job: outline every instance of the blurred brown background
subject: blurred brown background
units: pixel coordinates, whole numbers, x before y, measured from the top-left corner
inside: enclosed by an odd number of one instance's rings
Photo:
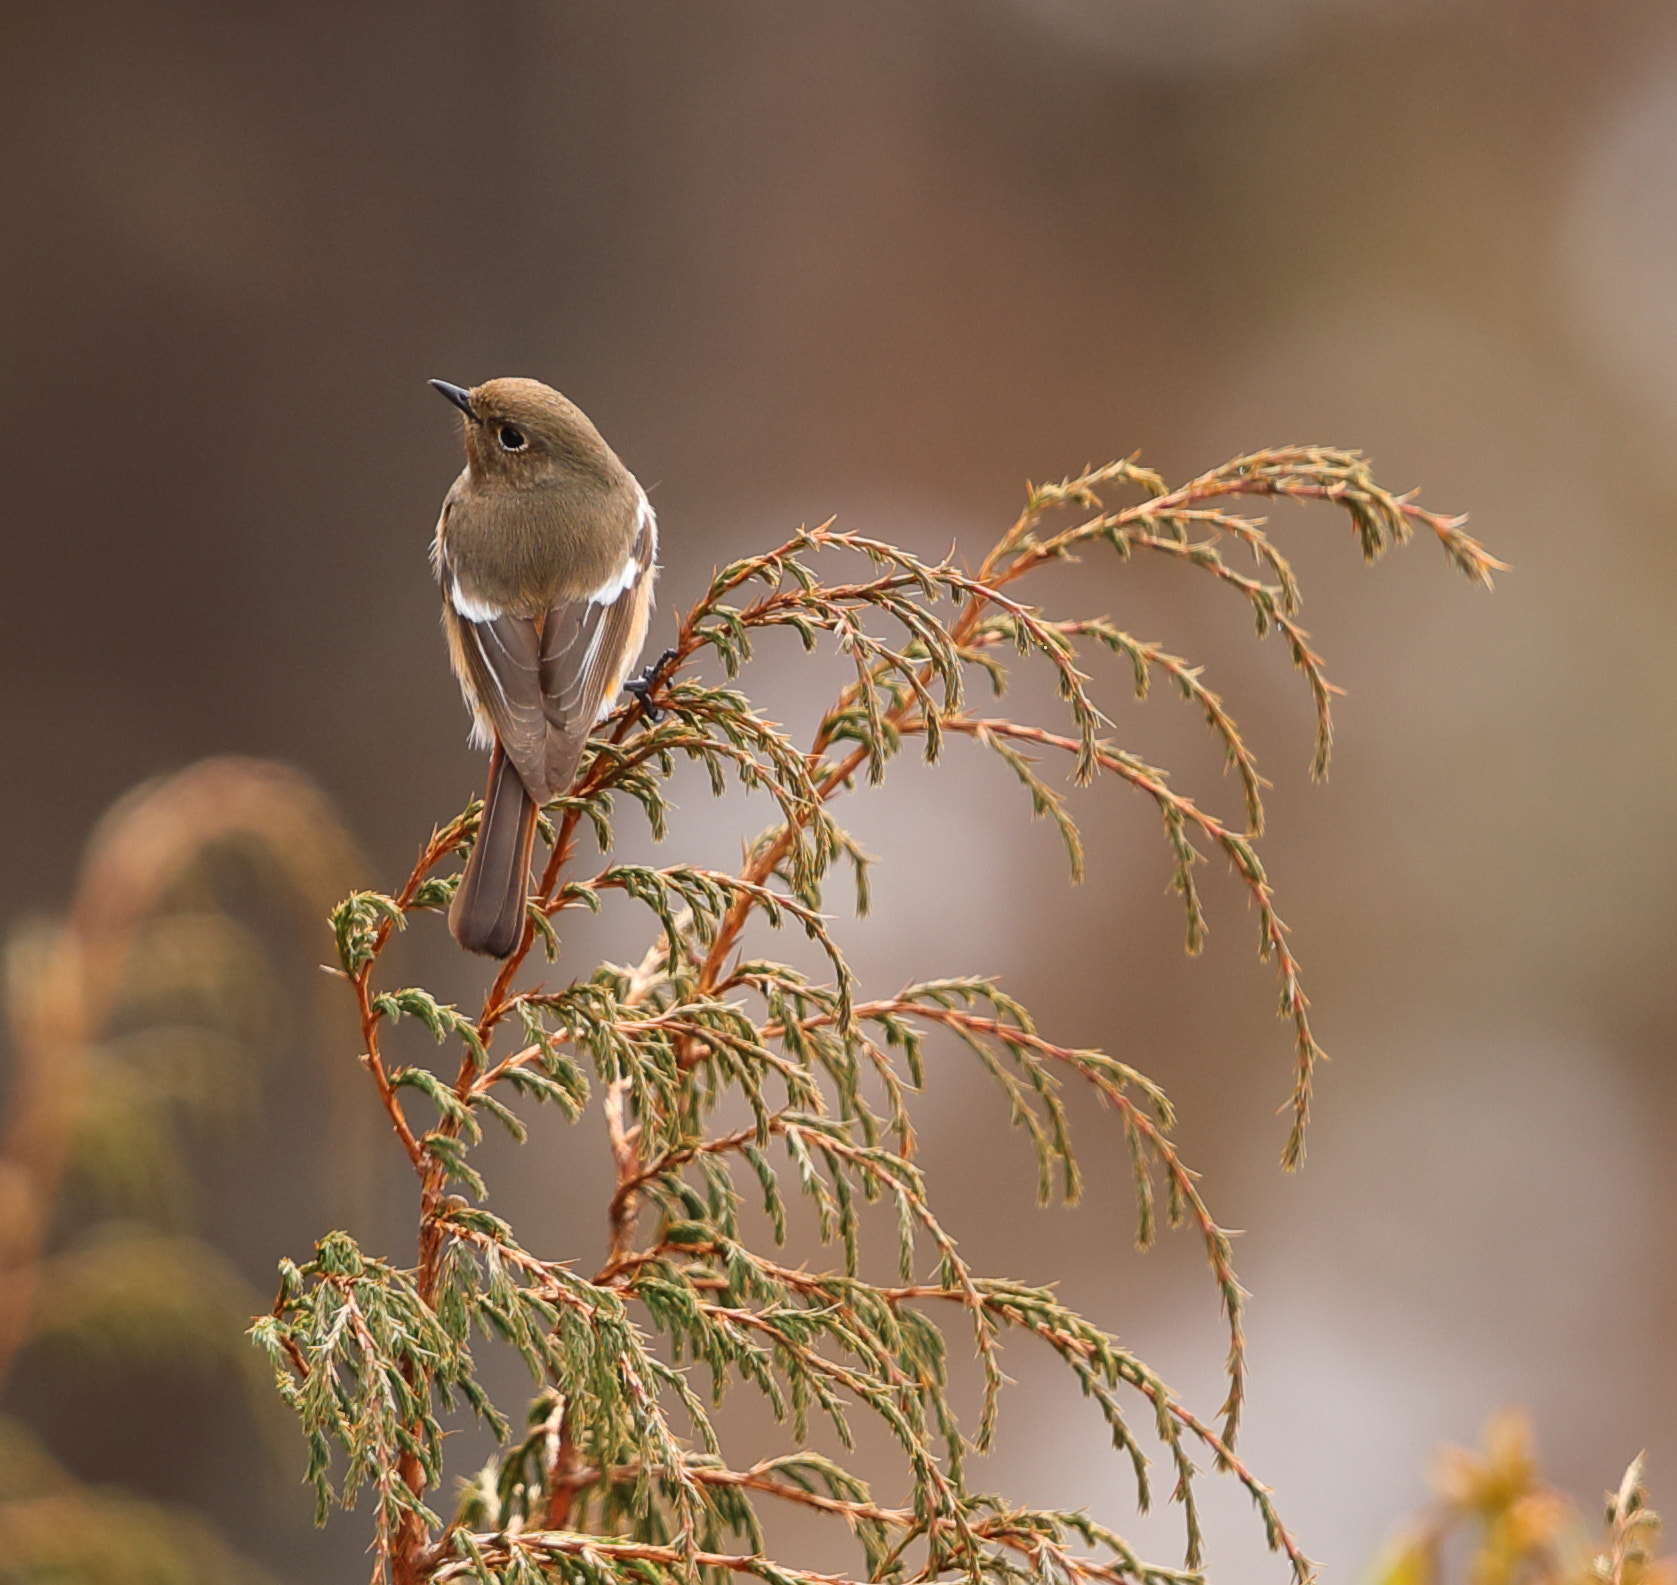
[[[1332,782],[1308,786],[1308,703],[1232,601],[1169,569],[1091,562],[1056,593],[1206,663],[1277,783],[1267,852],[1329,1049],[1308,1170],[1278,1173],[1289,1046],[1237,887],[1211,875],[1212,949],[1186,962],[1154,815],[1117,790],[1081,797],[1093,873],[1076,892],[999,768],[937,781],[913,768],[851,810],[881,867],[876,917],[844,928],[873,990],[917,972],[999,971],[1057,1036],[1107,1047],[1165,1082],[1212,1205],[1242,1239],[1255,1379],[1244,1449],[1312,1553],[1344,1579],[1421,1492],[1424,1455],[1507,1401],[1530,1406],[1553,1476],[1590,1498],[1646,1445],[1656,1506],[1677,1488],[1671,1049],[1677,1029],[1677,657],[1677,18],[1662,0],[985,0],[907,4],[636,3],[68,4],[0,7],[0,464],[5,587],[0,826],[11,834],[0,923],[64,907],[89,825],[131,783],[213,752],[290,760],[337,798],[385,886],[480,778],[439,637],[425,552],[439,499],[458,466],[455,422],[423,381],[532,373],[574,395],[651,488],[666,536],[659,637],[718,562],[829,515],[933,554],[979,550],[1016,510],[1023,484],[1134,450],[1174,477],[1259,446],[1304,440],[1366,448],[1385,483],[1456,511],[1515,568],[1486,599],[1422,544],[1367,572],[1337,518],[1281,511],[1276,527],[1305,580],[1305,619],[1346,689]],[[980,1265],[1063,1285],[1209,1412],[1220,1397],[1214,1296],[1185,1240],[1137,1260],[1118,1140],[1082,1117],[1091,1192],[1080,1211],[1031,1212],[1025,1146],[995,1144],[1000,1102],[951,1078],[928,1108],[924,1158],[953,1226]],[[9,1395],[80,1474],[200,1504],[289,1579],[359,1577],[365,1516],[310,1532],[304,1492],[271,1477],[230,1392],[160,1374],[135,1407],[29,1375]],[[299,1191],[324,1084],[299,1012],[258,1121],[202,1142],[203,1222],[260,1288],[337,1213],[326,1190]],[[1016,1343],[1011,1440],[978,1484],[1094,1510],[1165,1554],[1167,1529],[1131,1522],[1128,1489],[1089,1409]],[[551,1128],[504,1167],[499,1208],[553,1255],[598,1244],[588,1140]],[[1237,805],[1193,716],[1164,694],[1137,710],[1110,667],[1107,696],[1123,732],[1222,810]],[[1280,1577],[1236,1494],[1213,1502],[1213,1564],[1223,1578]],[[675,841],[727,853],[761,818],[691,787]],[[433,928],[405,944],[407,973],[468,999],[484,977]],[[366,1241],[406,1259],[410,1212],[396,1176],[356,1210]],[[621,918],[567,935],[572,970],[638,945]],[[755,684],[783,715],[812,705],[797,667],[770,665]],[[1005,892],[1045,874],[1034,913]]]

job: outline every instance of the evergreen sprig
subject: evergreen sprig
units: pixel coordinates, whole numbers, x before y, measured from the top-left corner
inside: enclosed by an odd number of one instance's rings
[[[1286,1165],[1301,1161],[1317,1046],[1296,961],[1257,850],[1266,783],[1230,712],[1191,662],[1101,616],[1050,617],[1015,592],[1032,570],[1100,548],[1161,553],[1235,591],[1303,673],[1317,718],[1314,775],[1327,770],[1333,688],[1298,619],[1298,580],[1260,522],[1230,509],[1240,497],[1282,497],[1341,506],[1367,559],[1428,527],[1458,568],[1482,584],[1498,564],[1449,519],[1378,487],[1357,453],[1293,447],[1241,457],[1174,489],[1130,458],[1039,488],[975,570],[823,524],[722,569],[684,619],[655,701],[621,708],[593,744],[574,787],[543,815],[549,850],[523,937],[475,1015],[373,981],[392,932],[452,894],[446,864],[475,836],[476,806],[432,834],[400,892],[355,894],[333,915],[340,960],[360,1013],[364,1063],[418,1185],[417,1262],[400,1269],[332,1233],[304,1266],[285,1266],[274,1310],[256,1329],[304,1426],[320,1510],[376,1490],[375,1579],[634,1585],[751,1575],[772,1585],[838,1585],[767,1556],[758,1508],[770,1500],[843,1519],[860,1544],[858,1580],[1184,1583],[1203,1565],[1195,1457],[1241,1483],[1300,1585],[1311,1566],[1235,1448],[1246,1381],[1240,1288],[1229,1243],[1172,1142],[1173,1108],[1148,1078],[1102,1052],[1057,1045],[998,983],[977,976],[920,982],[883,998],[863,998],[824,911],[823,886],[836,864],[851,868],[864,910],[868,858],[832,814],[837,794],[881,779],[909,741],[935,764],[954,734],[994,753],[1059,829],[1075,876],[1083,860],[1070,800],[1042,761],[1062,757],[1074,787],[1112,776],[1150,798],[1160,818],[1193,952],[1207,928],[1194,869],[1219,852],[1249,892],[1296,1046]],[[1116,1115],[1133,1165],[1139,1244],[1184,1224],[1202,1241],[1228,1329],[1228,1389],[1215,1426],[1196,1416],[1142,1360],[1047,1291],[976,1274],[935,1210],[916,1158],[911,1103],[928,1082],[930,1044],[964,1050],[995,1082],[1037,1157],[1039,1200],[1079,1196],[1064,1086],[1085,1085]],[[1118,1533],[1079,1513],[1021,1509],[969,1486],[968,1454],[993,1446],[1001,1421],[1000,1338],[1033,1337],[1063,1364],[1101,1416],[1144,1510],[1156,1497],[1150,1445],[1164,1459],[1185,1529],[1182,1570],[1145,1563]],[[575,1123],[598,1099],[615,1163],[608,1260],[592,1277],[530,1251],[489,1211],[473,1153],[486,1115],[523,1139],[522,1102],[550,1103]],[[1241,818],[1218,818],[1112,739],[1081,662],[1090,644],[1128,659],[1140,698],[1159,674],[1205,719],[1241,789]],[[734,872],[609,861],[619,799],[630,800],[660,840],[670,824],[669,778],[682,760],[704,766],[714,793],[766,794],[775,816]],[[855,670],[802,746],[734,685],[761,645],[788,628],[807,650],[831,641]],[[535,942],[557,954],[559,916],[617,898],[645,909],[653,930],[639,963],[601,968],[553,993],[517,983]],[[755,1390],[800,1446],[791,1455],[730,1463],[709,1411],[731,1385]],[[854,1471],[805,1442],[821,1421],[848,1451],[858,1415],[883,1425],[902,1453],[902,1501],[881,1505]],[[444,1479],[442,1411],[461,1399],[500,1443],[444,1520],[428,1496]],[[516,1349],[540,1385],[516,1432],[479,1385],[471,1347],[487,1337]],[[1052,725],[969,707],[974,678],[998,698],[1017,664],[1046,666],[1065,716]],[[743,1210],[760,1209],[774,1246],[787,1242],[793,1200],[803,1200],[832,1269],[787,1264],[754,1243]],[[949,1318],[961,1311],[984,1386],[976,1425],[964,1427],[949,1397]],[[386,1061],[384,1026],[414,1017],[458,1055],[454,1075]],[[827,965],[821,978],[744,946],[750,925],[801,930]],[[895,1220],[895,1272],[884,1281],[865,1247],[873,1203]],[[609,862],[575,872],[584,826]],[[718,1109],[732,1099],[746,1121],[723,1128]]]

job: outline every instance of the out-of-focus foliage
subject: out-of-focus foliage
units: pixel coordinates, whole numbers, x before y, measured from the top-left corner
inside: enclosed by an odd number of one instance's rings
[[[249,930],[215,901],[214,866],[232,862],[252,867],[272,892],[289,896],[306,916],[323,909],[357,861],[332,807],[307,781],[285,768],[244,760],[212,760],[139,790],[117,806],[95,832],[69,917],[21,926],[6,945],[6,1010],[15,1064],[0,1140],[0,1376],[54,1353],[82,1369],[105,1369],[114,1384],[139,1367],[218,1373],[243,1382],[260,1424],[273,1418],[266,1369],[255,1369],[243,1333],[261,1300],[213,1246],[192,1234],[192,1189],[182,1147],[182,1125],[250,1113],[277,992],[266,954]],[[191,1585],[264,1580],[198,1517],[112,1491],[86,1487],[51,1459],[22,1424],[0,1419],[0,1578],[26,1585]]]
[[[555,801],[524,937],[473,1017],[419,988],[375,984],[385,946],[417,915],[446,908],[456,880],[443,867],[474,839],[476,806],[436,831],[398,893],[355,892],[332,915],[341,964],[361,1019],[361,1058],[414,1178],[419,1222],[415,1263],[403,1266],[333,1232],[282,1272],[278,1300],[255,1330],[306,1433],[318,1514],[372,1497],[376,1576],[403,1585],[470,1578],[486,1585],[635,1585],[752,1575],[773,1585],[833,1585],[833,1578],[768,1557],[758,1507],[772,1500],[834,1516],[856,1536],[860,1578],[883,1581],[1175,1582],[1198,1577],[1203,1551],[1196,1485],[1200,1459],[1242,1484],[1297,1582],[1311,1565],[1235,1449],[1245,1385],[1242,1301],[1230,1246],[1173,1144],[1171,1103],[1144,1075],[1101,1052],[1056,1044],[997,982],[957,976],[864,997],[836,940],[825,896],[831,869],[853,874],[864,907],[867,856],[833,818],[831,802],[917,741],[928,763],[968,741],[997,757],[1061,834],[1075,876],[1082,848],[1057,760],[1078,787],[1107,778],[1141,793],[1159,817],[1193,952],[1207,929],[1195,868],[1218,854],[1244,885],[1296,1048],[1285,1164],[1301,1160],[1317,1046],[1296,961],[1258,853],[1264,783],[1249,745],[1196,666],[1093,612],[1053,618],[1019,597],[1021,579],[1089,552],[1167,557],[1236,597],[1261,637],[1277,634],[1306,683],[1316,715],[1315,775],[1328,765],[1332,687],[1300,621],[1298,581],[1260,522],[1230,509],[1243,496],[1329,502],[1345,510],[1366,560],[1425,526],[1459,570],[1483,584],[1497,564],[1451,520],[1380,488],[1358,454],[1302,446],[1246,455],[1174,489],[1131,459],[1038,489],[974,570],[824,525],[724,567],[685,618],[649,689],[607,723],[569,795]],[[1201,1240],[1228,1331],[1227,1394],[1216,1417],[1200,1417],[1114,1335],[1041,1290],[977,1273],[935,1212],[915,1157],[911,1103],[949,1051],[966,1053],[992,1077],[1037,1154],[1041,1200],[1079,1194],[1062,1086],[1087,1085],[1112,1114],[1133,1162],[1139,1243],[1153,1240],[1159,1213]],[[1144,1510],[1160,1494],[1181,1509],[1183,1567],[1145,1563],[1120,1533],[1082,1513],[1022,1507],[969,1486],[966,1455],[1000,1435],[1001,1343],[1014,1335],[1046,1346],[1093,1401]],[[541,1102],[575,1123],[597,1097],[617,1175],[603,1214],[610,1252],[594,1276],[536,1251],[489,1209],[476,1147],[489,1127],[522,1139]],[[1221,819],[1172,786],[1166,773],[1111,740],[1079,658],[1090,645],[1127,658],[1138,697],[1160,676],[1205,720],[1240,788],[1240,814]],[[611,862],[614,817],[629,803],[666,834],[669,778],[681,760],[704,766],[713,791],[765,794],[774,812],[735,871]],[[734,683],[759,648],[785,631],[809,649],[832,640],[855,669],[807,745],[797,744]],[[556,957],[558,915],[622,902],[645,910],[649,943],[634,966],[605,965],[559,989],[518,980],[537,941]],[[753,1389],[790,1434],[792,1452],[729,1460],[709,1410],[730,1385]],[[857,1473],[812,1445],[821,1425],[847,1454],[864,1417],[901,1453],[901,1496],[877,1501]],[[445,1412],[465,1405],[499,1446],[445,1515]],[[473,1350],[510,1344],[541,1385],[517,1424],[488,1398]],[[1050,726],[982,706],[970,693],[1003,694],[1015,664],[1043,667],[1065,712]],[[832,1257],[822,1272],[779,1258],[792,1202],[801,1197]],[[448,1069],[394,1062],[383,1041],[398,1020],[415,1020],[450,1051]],[[950,1389],[954,1334],[971,1353],[982,1389],[975,1424],[962,1421]],[[804,966],[759,955],[751,928],[790,928],[808,941]],[[595,834],[604,867],[570,874],[584,827]],[[863,1246],[882,1219],[895,1226],[891,1266]]]
[[[0,1416],[0,1576],[11,1585],[269,1585],[272,1577],[240,1557],[203,1519],[189,1512],[80,1483],[56,1463],[24,1425]]]
[[[1368,1575],[1369,1585],[1441,1585],[1457,1577],[1473,1585],[1677,1585],[1677,1560],[1657,1556],[1660,1516],[1648,1506],[1640,1456],[1629,1465],[1617,1489],[1606,1494],[1603,1530],[1588,1522],[1573,1500],[1541,1478],[1530,1425],[1524,1414],[1505,1410],[1486,1423],[1479,1451],[1450,1446],[1440,1452],[1431,1479],[1439,1500],[1405,1527]],[[1447,1565],[1465,1551],[1459,1570]]]

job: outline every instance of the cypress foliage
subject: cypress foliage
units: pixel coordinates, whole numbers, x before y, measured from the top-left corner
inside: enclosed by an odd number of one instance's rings
[[[1170,557],[1228,587],[1287,649],[1316,711],[1315,775],[1329,762],[1332,688],[1299,620],[1298,583],[1260,521],[1236,510],[1246,498],[1283,497],[1341,507],[1369,561],[1423,527],[1476,583],[1499,565],[1452,520],[1383,490],[1357,453],[1295,447],[1249,454],[1174,489],[1132,458],[1039,488],[973,572],[826,524],[723,568],[684,619],[658,688],[604,726],[571,793],[546,811],[548,851],[522,939],[474,1015],[381,980],[381,953],[416,914],[446,909],[477,807],[435,831],[397,894],[354,893],[332,914],[341,968],[359,1012],[365,1068],[413,1174],[418,1226],[414,1264],[397,1265],[332,1232],[306,1261],[284,1264],[276,1304],[254,1329],[305,1432],[318,1515],[372,1497],[376,1579],[635,1585],[750,1575],[771,1585],[832,1585],[766,1553],[759,1510],[783,1502],[833,1516],[855,1534],[858,1581],[1185,1581],[1201,1568],[1196,1469],[1204,1460],[1249,1491],[1271,1545],[1303,1583],[1311,1565],[1235,1448],[1246,1382],[1240,1288],[1229,1245],[1172,1142],[1171,1103],[1148,1078],[1103,1053],[1060,1045],[995,981],[955,976],[874,994],[855,983],[826,906],[834,870],[849,874],[865,909],[868,858],[834,816],[836,794],[881,779],[907,745],[939,763],[951,739],[970,739],[999,758],[1062,836],[1074,875],[1083,859],[1062,784],[1112,779],[1145,795],[1161,822],[1191,952],[1205,937],[1196,866],[1220,854],[1247,888],[1295,1049],[1285,1165],[1301,1162],[1317,1046],[1296,961],[1258,853],[1264,782],[1234,720],[1192,664],[1102,618],[1056,619],[1025,600],[1032,572],[1098,550]],[[1037,1154],[1040,1198],[1075,1200],[1080,1187],[1062,1097],[1066,1084],[1090,1086],[1110,1110],[1133,1163],[1139,1242],[1149,1244],[1161,1216],[1201,1239],[1228,1329],[1227,1394],[1216,1416],[1200,1417],[1112,1335],[1041,1290],[973,1271],[940,1220],[915,1157],[911,1109],[924,1083],[923,1042],[951,1035],[997,1083]],[[1079,1513],[1021,1507],[969,1487],[965,1457],[997,1437],[1001,1339],[1018,1333],[1051,1351],[1094,1403],[1146,1509],[1158,1454],[1185,1531],[1181,1568],[1142,1561],[1118,1532]],[[487,1211],[474,1150],[488,1127],[522,1140],[530,1109],[549,1103],[574,1124],[603,1119],[615,1164],[608,1260],[588,1276]],[[1220,820],[1109,736],[1079,657],[1092,644],[1127,658],[1138,697],[1160,676],[1206,719],[1241,790],[1242,818]],[[669,777],[682,760],[704,765],[713,791],[766,793],[777,813],[734,871],[612,862],[613,821],[630,805],[663,837]],[[902,1489],[883,1503],[843,1464],[812,1450],[764,1460],[724,1449],[710,1412],[728,1385],[757,1391],[800,1444],[818,1419],[849,1449],[858,1416],[880,1421],[901,1450]],[[855,667],[807,746],[793,742],[736,683],[766,633],[787,627],[810,649],[833,642]],[[556,992],[521,987],[537,946],[555,956],[560,915],[617,899],[645,911],[648,945],[633,967],[604,965]],[[500,1451],[453,1502],[444,1499],[444,1412],[464,1404],[490,1428]],[[742,1231],[741,1208],[757,1204],[780,1240],[794,1195],[811,1204],[829,1269],[793,1268]],[[512,1345],[539,1385],[517,1416],[489,1401],[472,1354],[484,1338]],[[995,703],[1016,666],[1046,666],[1058,690],[1060,720],[1022,721]],[[385,1029],[415,1018],[454,1053],[452,1077],[386,1059]],[[895,1211],[897,1271],[891,1286],[863,1276],[863,1205]],[[826,966],[819,976],[744,949],[753,922],[808,937]],[[949,1399],[949,1350],[971,1349],[984,1385],[976,1420],[963,1424]],[[585,828],[607,861],[578,868]],[[725,1101],[749,1122],[719,1123]]]

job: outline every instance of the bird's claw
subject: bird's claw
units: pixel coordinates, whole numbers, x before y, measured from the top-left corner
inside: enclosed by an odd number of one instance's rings
[[[632,695],[638,702],[645,717],[653,724],[660,722],[666,712],[652,702],[650,695],[652,690],[662,682],[669,668],[679,657],[679,650],[670,647],[657,660],[646,667],[638,678],[623,683],[624,690]]]

